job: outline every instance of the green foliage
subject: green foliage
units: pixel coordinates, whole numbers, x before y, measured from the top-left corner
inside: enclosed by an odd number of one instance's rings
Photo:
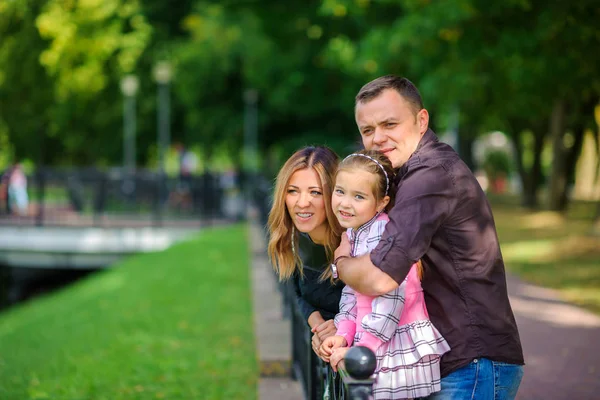
[[[208,231],[193,240],[172,247],[164,252],[134,256],[107,271],[96,274],[62,291],[30,302],[0,315],[0,398],[8,400],[45,399],[92,399],[96,400],[141,399],[214,399],[233,398],[255,399],[258,371],[255,352],[247,251],[231,252],[230,248],[247,248],[245,226],[236,226]]]
[[[499,150],[492,150],[487,153],[484,158],[483,164],[483,168],[490,179],[491,178],[493,180],[499,177],[508,177],[512,170],[512,161],[509,154],[507,152]]]
[[[138,0],[77,1],[49,0],[45,1],[28,0],[23,2],[9,2],[0,15],[0,35],[4,38],[0,56],[0,120],[8,133],[17,157],[30,157],[43,162],[66,164],[74,163],[85,164],[98,162],[105,158],[116,159],[120,149],[120,141],[115,141],[112,133],[121,125],[121,96],[118,90],[118,81],[123,74],[134,70],[149,41],[151,29],[141,14]]]
[[[240,166],[243,142],[244,91],[250,88],[258,90],[260,154],[268,154],[272,148],[317,141],[334,142],[343,151],[358,139],[353,117],[353,97],[366,81],[389,72],[409,77],[420,89],[437,131],[449,128],[455,109],[459,111],[458,123],[461,137],[470,139],[489,130],[509,131],[517,144],[522,131],[546,126],[554,100],[562,99],[569,104],[569,123],[591,117],[583,105],[594,101],[600,94],[598,22],[600,11],[593,0],[548,3],[541,0],[493,2],[478,0],[323,0],[319,2],[256,2],[184,0],[173,3],[155,0],[30,0],[5,2],[0,6],[0,34],[4,40],[0,49],[0,128],[16,156],[44,159],[51,163],[118,164],[122,157],[122,97],[117,86],[124,73],[135,72],[142,82],[138,96],[138,162],[148,165],[156,145],[156,88],[151,69],[157,60],[169,60],[176,66],[171,95],[171,139],[199,149],[208,168],[220,149],[225,149],[233,165]],[[45,154],[35,146],[42,141]]]
[[[111,69],[118,75],[133,72],[138,60],[147,45],[151,31],[150,27],[141,13],[138,1],[130,1],[123,3],[119,0],[103,0],[71,1],[55,0],[48,2],[35,21],[41,38],[49,40],[49,45],[40,55],[40,61],[50,75],[56,77],[56,92],[59,100],[65,100],[71,96],[81,95],[83,99],[100,93],[108,84]]]
[[[42,130],[50,117],[49,106],[52,101],[52,84],[39,62],[39,56],[46,43],[38,36],[35,20],[41,9],[39,2],[0,2],[0,39],[0,152],[7,163],[14,157],[18,158],[36,156],[40,153],[37,149]]]

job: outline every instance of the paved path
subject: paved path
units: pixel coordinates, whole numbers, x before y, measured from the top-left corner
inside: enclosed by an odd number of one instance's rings
[[[264,233],[258,223],[250,223],[248,232],[252,258],[251,273],[253,296],[254,319],[258,359],[260,370],[260,377],[258,391],[258,400],[304,400],[300,384],[290,378],[291,358],[291,325],[289,319],[283,319],[283,306],[282,297],[277,287],[276,279],[268,262]]]
[[[516,316],[526,360],[525,373],[517,398],[521,400],[559,400],[570,399],[585,400],[600,399],[600,317],[559,300],[555,291],[526,284],[514,277],[509,277],[508,286],[512,306]]]
[[[509,294],[519,328],[526,361],[525,374],[516,400],[585,400],[600,399],[600,317],[559,300],[555,291],[527,284],[512,276],[508,276]],[[261,372],[259,400],[302,400],[302,392],[299,383],[288,378],[290,355],[290,332],[289,321],[282,318],[281,296],[278,290],[265,253],[264,237],[260,227],[255,224],[248,227],[253,255],[253,268],[252,266],[256,335]]]

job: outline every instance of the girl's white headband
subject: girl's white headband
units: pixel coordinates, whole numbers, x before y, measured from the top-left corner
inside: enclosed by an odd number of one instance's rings
[[[386,179],[386,188],[384,197],[388,195],[389,185],[389,178],[387,173],[385,169],[381,163],[375,159],[367,155],[359,153],[352,153],[343,159],[342,163],[348,159],[349,158],[355,156],[359,156],[364,157],[372,161],[378,165],[380,167],[384,174]]]

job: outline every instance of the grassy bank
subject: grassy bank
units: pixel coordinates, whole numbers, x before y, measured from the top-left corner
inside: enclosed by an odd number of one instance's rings
[[[596,204],[575,201],[565,215],[547,211],[533,212],[521,209],[513,199],[492,199],[492,203],[504,258],[509,271],[515,273],[526,281],[558,290],[564,299],[600,314],[600,237],[590,235]]]
[[[134,256],[110,270],[96,274],[64,290],[0,314],[0,400],[49,399],[71,400],[166,399],[255,399],[258,374],[253,331],[246,230],[242,225],[205,232],[195,239],[175,246],[164,252]]]

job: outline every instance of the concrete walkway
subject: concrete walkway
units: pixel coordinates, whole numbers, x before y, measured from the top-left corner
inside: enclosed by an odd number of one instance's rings
[[[304,396],[300,384],[290,378],[291,368],[291,325],[289,319],[283,319],[283,303],[281,294],[277,287],[277,283],[266,253],[266,246],[264,233],[259,225],[255,222],[248,225],[248,232],[252,258],[251,269],[251,281],[252,279],[255,333],[257,344],[257,351],[260,373],[258,400],[303,400]]]
[[[584,310],[559,300],[558,294],[552,290],[527,284],[511,276],[508,280],[509,293],[512,306],[517,319],[526,361],[524,377],[517,398],[521,400],[557,400],[572,399],[585,400],[600,399],[600,317]]]
[[[570,399],[585,400],[600,399],[600,317],[584,310],[561,301],[555,291],[526,284],[515,277],[508,276],[508,286],[511,303],[517,319],[526,360],[525,373],[517,398],[519,400],[561,400]],[[261,366],[261,377],[259,385],[259,400],[281,399],[286,400],[303,400],[302,390],[299,384],[289,378],[290,353],[290,330],[289,321],[282,318],[282,300],[268,262],[265,251],[264,234],[258,224],[250,224],[249,233],[253,257],[252,272],[254,296],[255,326],[259,361]]]

